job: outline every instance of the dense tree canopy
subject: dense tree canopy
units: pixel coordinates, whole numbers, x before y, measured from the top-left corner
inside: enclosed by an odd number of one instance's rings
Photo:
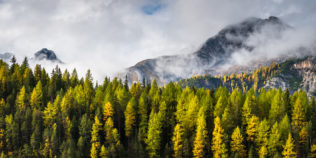
[[[70,73],[66,69],[63,74],[57,66],[50,75],[40,65],[36,65],[33,71],[25,59],[20,66],[14,58],[10,66],[0,60],[0,151],[1,157],[126,157],[280,157],[312,157],[316,155],[316,104],[314,98],[309,97],[304,91],[291,92],[278,89],[257,89],[256,85],[240,87],[232,84],[227,89],[225,85],[214,90],[190,87],[183,88],[177,83],[170,83],[160,88],[155,80],[151,84],[147,81],[130,85],[117,78],[112,79],[106,78],[103,83],[95,85],[90,70],[84,78],[79,78],[75,69]],[[245,80],[255,80],[258,85],[261,81],[260,76],[270,74],[273,70],[263,69],[254,74],[226,76],[224,80],[228,82],[237,77]],[[244,85],[248,84],[234,83]]]

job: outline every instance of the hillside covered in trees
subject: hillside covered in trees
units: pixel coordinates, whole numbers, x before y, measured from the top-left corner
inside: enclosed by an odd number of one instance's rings
[[[14,59],[10,65],[0,61],[0,145],[1,157],[90,157],[94,158],[119,157],[218,157],[316,157],[316,108],[315,99],[307,96],[306,92],[298,90],[292,94],[288,90],[274,89],[267,90],[249,87],[245,89],[234,86],[230,88],[220,87],[215,90],[200,88],[183,88],[177,83],[170,83],[162,87],[158,87],[156,81],[139,83],[128,86],[127,81],[105,78],[104,83],[94,85],[92,76],[89,70],[84,78],[79,79],[75,69],[71,74],[66,70],[62,73],[57,66],[50,75],[41,66],[37,65],[33,72],[30,68],[26,59],[20,66]],[[274,68],[270,68],[269,74],[274,72]]]
[[[296,91],[302,89],[307,92],[308,96],[316,96],[316,56],[308,56],[310,57],[296,58],[292,58],[284,61],[277,64],[273,62],[271,65],[263,66],[251,71],[247,72],[235,73],[223,75],[211,76],[213,75],[196,76],[178,81],[179,85],[184,88],[187,86],[192,87],[202,88],[215,89],[221,86],[225,87],[231,92],[233,89],[238,88],[245,92],[251,88],[254,88],[254,90],[259,91],[263,88],[267,90],[273,88],[277,89],[280,88],[284,90],[288,89],[292,95]]]

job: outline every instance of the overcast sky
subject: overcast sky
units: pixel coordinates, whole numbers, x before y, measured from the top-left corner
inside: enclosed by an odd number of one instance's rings
[[[110,75],[122,69],[133,65],[139,61],[147,58],[151,58],[163,55],[168,55],[192,52],[200,47],[206,39],[212,36],[225,26],[241,21],[246,18],[251,17],[267,18],[272,15],[277,16],[287,23],[295,27],[311,27],[316,28],[316,0],[0,0],[0,53],[13,52],[20,60],[25,56],[32,57],[35,52],[43,48],[54,50],[59,58],[66,63],[64,67],[72,68],[76,66],[80,74],[90,68],[95,78],[100,80],[106,75]]]

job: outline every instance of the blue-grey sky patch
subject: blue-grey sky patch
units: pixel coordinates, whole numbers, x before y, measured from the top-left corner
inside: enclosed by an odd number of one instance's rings
[[[156,2],[152,2],[148,4],[146,4],[144,5],[141,10],[146,14],[148,15],[152,15],[164,8],[166,4],[163,4],[159,1],[154,1]]]

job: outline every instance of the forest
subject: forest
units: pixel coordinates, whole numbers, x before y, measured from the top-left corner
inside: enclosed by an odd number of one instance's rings
[[[220,87],[215,90],[211,89],[189,87],[183,88],[177,83],[171,82],[161,87],[157,85],[156,81],[145,81],[128,85],[127,80],[105,78],[102,84],[94,82],[91,72],[88,70],[85,77],[79,78],[75,69],[70,73],[67,69],[63,72],[57,67],[49,74],[40,65],[36,65],[34,70],[31,69],[26,58],[19,65],[13,57],[10,64],[0,61],[0,157],[66,157],[87,157],[96,158],[119,157],[173,157],[177,158],[186,157],[211,157],[215,158],[234,157],[287,157],[316,157],[316,106],[315,99],[309,96],[303,91],[299,90],[291,94],[288,90],[274,89],[257,89],[256,85],[240,88],[234,86],[230,88]]]

